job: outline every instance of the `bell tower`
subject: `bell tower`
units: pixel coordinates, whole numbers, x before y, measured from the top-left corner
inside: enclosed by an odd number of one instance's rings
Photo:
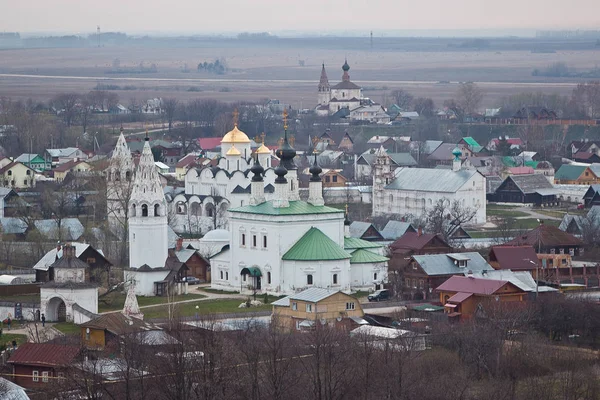
[[[390,159],[385,149],[381,146],[375,153],[376,156],[373,174],[373,194],[372,198],[373,210],[373,215],[378,215],[383,213],[385,200],[385,192],[384,188],[393,180],[393,173],[391,168]]]
[[[324,105],[329,104],[330,100],[331,100],[330,85],[328,81],[327,73],[326,72],[324,63],[323,62],[319,85],[318,86],[318,105]]]
[[[133,185],[134,169],[134,165],[130,150],[126,142],[123,132],[123,128],[121,128],[119,137],[110,159],[109,165],[105,171],[107,198],[107,218],[110,230],[121,240],[125,241],[127,233],[128,204]]]

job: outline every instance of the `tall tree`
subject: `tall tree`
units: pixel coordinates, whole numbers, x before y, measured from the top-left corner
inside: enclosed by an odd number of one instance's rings
[[[403,89],[394,89],[390,94],[395,104],[403,110],[409,110],[414,100],[414,96],[408,92]]]
[[[482,91],[478,85],[474,83],[471,82],[467,83],[460,83],[457,94],[457,102],[458,106],[462,109],[463,113],[468,114],[475,113],[480,106],[484,96]]]
[[[170,135],[173,123],[175,119],[176,113],[178,110],[179,105],[179,101],[175,98],[164,98],[163,101],[163,107],[168,125],[168,131]]]

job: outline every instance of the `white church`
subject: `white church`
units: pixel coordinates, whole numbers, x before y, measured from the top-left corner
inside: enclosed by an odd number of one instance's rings
[[[379,288],[387,279],[387,258],[382,255],[383,249],[376,244],[349,237],[349,231],[345,227],[344,211],[324,205],[320,173],[322,169],[317,165],[316,158],[310,170],[309,195],[308,201],[301,201],[298,194],[297,173],[293,160],[296,154],[289,144],[286,131],[283,143],[276,153],[281,162],[274,170],[274,194],[268,201],[265,192],[265,169],[258,159],[251,168],[250,203],[229,209],[230,222],[229,227],[230,238],[229,245],[211,258],[211,288],[225,290],[238,290],[244,293],[290,294],[312,287],[329,288],[346,292]]]
[[[318,87],[318,94],[316,111],[317,115],[325,116],[331,115],[344,108],[346,108],[351,111],[363,105],[368,99],[363,98],[362,88],[351,81],[349,73],[350,67],[346,59],[342,67],[343,73],[341,82],[333,86],[330,86],[324,64],[322,66],[320,81]]]
[[[247,205],[250,193],[250,169],[252,161],[251,139],[234,124],[234,128],[224,136],[221,142],[221,153],[216,165],[189,169],[185,176],[185,189],[178,193],[167,193],[167,199],[173,211],[173,218],[172,225],[177,233],[203,234],[213,229],[223,229],[228,227],[227,208]],[[254,155],[265,169],[264,178],[264,189],[266,198],[271,199],[273,195],[275,175],[272,166],[273,155],[271,150],[263,144],[255,150]],[[290,181],[290,185],[297,184],[297,179]]]

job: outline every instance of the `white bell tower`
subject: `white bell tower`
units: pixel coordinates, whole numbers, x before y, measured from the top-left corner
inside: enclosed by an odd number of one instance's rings
[[[125,240],[127,233],[128,205],[133,185],[134,169],[134,165],[130,150],[127,144],[121,127],[120,134],[110,160],[109,165],[105,172],[105,177],[107,181],[107,217],[110,230],[121,240]]]
[[[126,275],[127,279],[134,280],[136,294],[145,295],[154,295],[154,282],[164,279],[168,272],[164,269],[166,260],[168,256],[168,232],[167,211],[165,198],[147,136],[135,175],[129,206],[128,217],[129,223],[129,247],[130,267]]]

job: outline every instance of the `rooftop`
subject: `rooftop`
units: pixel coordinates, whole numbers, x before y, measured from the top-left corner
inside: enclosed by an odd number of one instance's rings
[[[445,275],[462,274],[467,271],[475,272],[493,269],[478,252],[468,252],[466,253],[460,253],[463,257],[467,257],[470,259],[466,262],[466,266],[459,266],[459,262],[452,258],[452,254],[413,255],[412,257],[425,272],[426,274],[431,276],[440,275]]]
[[[308,261],[337,260],[350,259],[351,255],[343,249],[335,242],[317,228],[312,227],[283,255],[282,260]]]
[[[472,178],[476,174],[480,173],[475,170],[469,170],[463,169],[456,171],[441,169],[419,168],[398,168],[395,173],[395,178],[390,184],[386,186],[386,189],[405,190],[411,191],[455,193]]]
[[[343,214],[343,211],[338,209],[326,206],[315,206],[309,203],[302,201],[289,201],[289,207],[282,207],[280,208],[274,207],[272,201],[268,201],[257,205],[250,205],[234,208],[227,210],[230,212],[248,214],[275,215],[295,215],[318,214]]]
[[[438,291],[443,291],[458,292],[468,294],[491,295],[495,293],[504,286],[510,282],[502,280],[485,279],[472,277],[458,276],[452,276],[435,290]]]
[[[22,364],[36,366],[66,366],[71,364],[75,359],[79,353],[80,349],[79,347],[46,343],[24,343],[12,354],[8,362],[12,364]]]

